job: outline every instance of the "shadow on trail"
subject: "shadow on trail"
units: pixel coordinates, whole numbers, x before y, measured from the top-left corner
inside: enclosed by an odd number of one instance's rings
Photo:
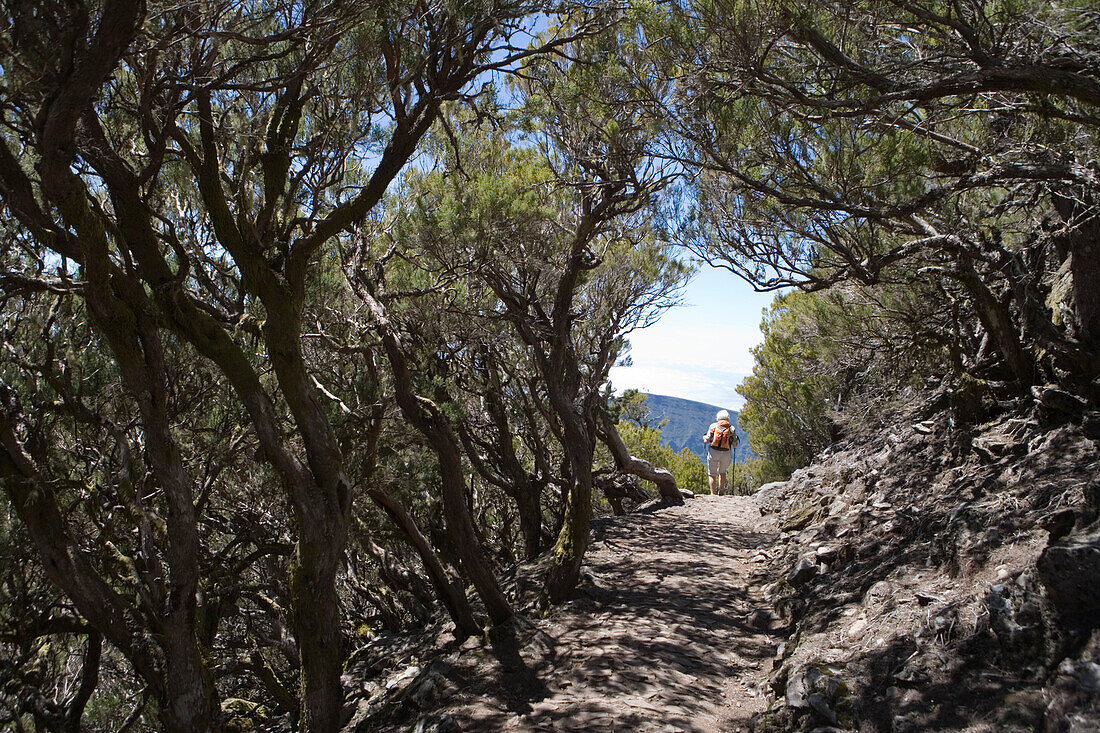
[[[532,712],[531,703],[543,700],[550,694],[546,684],[524,660],[521,654],[522,641],[517,634],[513,622],[492,628],[489,632],[489,639],[491,652],[500,664],[502,689],[506,690],[504,701],[506,708],[511,712],[526,715]]]
[[[770,533],[751,530],[733,522],[691,518],[681,510],[595,521],[584,583],[576,598],[556,611],[546,629],[552,639],[554,658],[535,669],[518,660],[517,675],[505,672],[504,684],[484,688],[479,715],[462,720],[472,730],[522,729],[535,730],[664,730],[689,731],[717,730],[714,720],[721,711],[728,680],[755,674],[775,654],[768,638],[746,624],[746,616],[761,602],[755,588],[747,587],[746,557],[774,540]],[[519,655],[504,650],[514,666]],[[731,729],[731,720],[727,712],[722,729]]]

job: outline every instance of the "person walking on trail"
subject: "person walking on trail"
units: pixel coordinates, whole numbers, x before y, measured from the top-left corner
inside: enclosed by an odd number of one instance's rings
[[[731,449],[738,445],[739,440],[729,420],[729,413],[725,410],[720,410],[716,416],[716,422],[711,424],[703,439],[707,447],[707,463],[710,494],[725,495],[727,488],[727,472],[731,463]]]

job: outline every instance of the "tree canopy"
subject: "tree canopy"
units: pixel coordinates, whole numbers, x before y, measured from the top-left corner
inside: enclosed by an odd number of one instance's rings
[[[440,608],[462,637],[505,622],[516,612],[499,579],[502,568],[548,553],[545,602],[570,599],[579,580],[592,515],[649,498],[634,479],[649,480],[666,504],[702,482],[699,464],[660,449],[636,399],[610,404],[609,370],[624,356],[628,338],[674,304],[697,259],[728,268],[760,290],[788,290],[769,313],[743,415],[768,476],[786,474],[838,435],[844,405],[875,404],[903,386],[933,379],[968,386],[960,417],[1051,383],[1095,405],[1100,373],[1100,186],[1096,169],[1100,60],[1095,10],[1086,2],[854,0],[812,7],[791,3],[417,2],[181,2],[6,0],[0,37],[0,477],[4,509],[0,516],[0,723],[60,730],[81,726],[199,731],[224,724],[229,698],[252,701],[306,731],[335,731],[343,723],[342,667],[356,638],[424,623]]]

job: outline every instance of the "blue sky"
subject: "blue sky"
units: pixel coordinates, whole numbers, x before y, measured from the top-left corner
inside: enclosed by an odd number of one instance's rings
[[[609,377],[617,392],[628,388],[704,402],[739,411],[744,401],[734,390],[742,379],[751,373],[753,361],[749,350],[763,339],[760,330],[762,311],[770,305],[776,293],[756,293],[742,280],[729,271],[704,265],[683,291],[683,304],[666,312],[655,325],[630,334],[632,367],[614,367]]]

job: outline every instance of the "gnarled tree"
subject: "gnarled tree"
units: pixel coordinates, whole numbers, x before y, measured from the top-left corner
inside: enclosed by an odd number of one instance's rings
[[[162,707],[165,726],[187,731],[209,727],[215,716],[194,620],[199,587],[194,512],[195,482],[179,459],[164,371],[186,343],[232,390],[259,450],[292,513],[295,539],[289,602],[301,665],[302,724],[306,730],[334,730],[341,724],[343,639],[335,580],[347,538],[354,488],[332,421],[332,405],[317,381],[303,340],[303,318],[319,258],[349,229],[364,221],[435,122],[444,101],[477,95],[476,79],[559,47],[566,39],[556,35],[534,49],[512,42],[528,35],[534,14],[569,10],[537,3],[390,3],[376,7],[353,3],[148,3],[131,0],[68,3],[41,1],[5,3],[3,138],[0,148],[0,200],[18,225],[5,243],[5,253],[18,246],[27,257],[6,259],[5,288],[54,290],[53,280],[83,300],[140,412],[145,452],[166,499],[168,525],[166,616],[179,621],[161,647],[168,658]],[[5,487],[38,546],[51,577],[77,602],[81,612],[151,681],[162,675],[145,636],[132,624],[108,585],[88,567],[57,510],[52,486],[28,453],[16,403],[6,396],[3,429]],[[583,35],[589,28],[578,5],[576,20],[565,25]]]

